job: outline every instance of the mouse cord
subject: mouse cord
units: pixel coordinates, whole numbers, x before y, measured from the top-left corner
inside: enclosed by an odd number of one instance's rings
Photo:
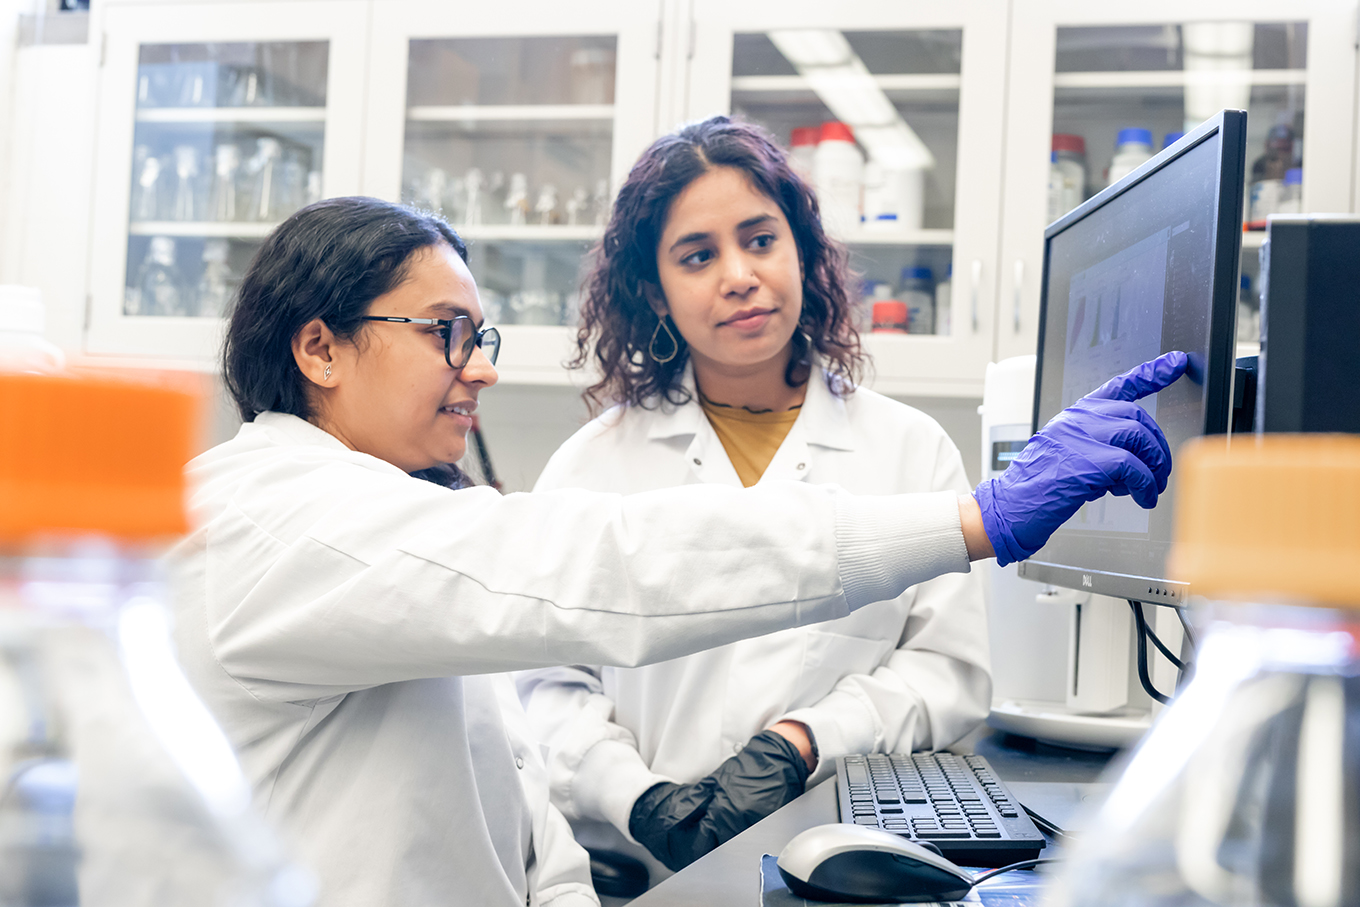
[[[1023,861],[985,872],[974,877],[974,886],[1001,874],[1013,871],[1032,868],[1042,864],[1062,862],[1062,858],[1043,858]]]

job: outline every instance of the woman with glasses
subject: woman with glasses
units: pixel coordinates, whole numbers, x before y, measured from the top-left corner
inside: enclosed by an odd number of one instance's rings
[[[240,754],[259,806],[282,828],[321,883],[320,904],[586,905],[596,903],[584,852],[549,799],[547,773],[510,681],[494,673],[574,663],[632,665],[671,659],[760,634],[840,617],[946,572],[968,572],[970,560],[1034,546],[1090,496],[1131,488],[1137,477],[1068,479],[1040,517],[1029,502],[1054,473],[1018,458],[1007,483],[980,492],[861,497],[803,483],[739,490],[710,485],[625,496],[577,491],[502,496],[488,487],[451,488],[480,392],[494,385],[497,335],[486,327],[461,240],[441,219],[377,200],[356,198],[321,201],[292,215],[265,240],[245,276],[226,331],[225,381],[245,421],[238,435],[190,462],[192,534],[175,549],[177,643],[186,672]],[[1157,457],[1157,428],[1137,423],[1147,442],[1143,495],[1164,480],[1170,463]],[[1141,409],[1077,419],[1099,433],[1133,423]],[[1097,460],[1131,456],[1112,444],[1091,443]]]

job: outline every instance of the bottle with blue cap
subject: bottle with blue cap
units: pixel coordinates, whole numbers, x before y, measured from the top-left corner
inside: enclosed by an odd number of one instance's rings
[[[901,282],[896,298],[906,305],[908,317],[908,332],[912,334],[934,334],[935,305],[933,273],[929,267],[919,266],[909,266],[901,270]]]
[[[1117,135],[1115,153],[1110,165],[1108,175],[1108,183],[1112,184],[1130,173],[1152,157],[1152,132],[1145,128],[1130,127],[1121,129]]]

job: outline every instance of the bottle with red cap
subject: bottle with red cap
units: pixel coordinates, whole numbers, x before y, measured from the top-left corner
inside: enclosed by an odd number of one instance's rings
[[[1086,169],[1085,142],[1082,136],[1069,134],[1053,134],[1052,139],[1052,148],[1048,221],[1053,221],[1082,203],[1085,199]]]
[[[805,181],[812,183],[813,177],[814,159],[820,136],[820,128],[816,126],[804,126],[791,129],[789,159],[792,167]]]
[[[849,125],[834,121],[822,123],[814,160],[813,174],[824,227],[835,235],[844,236],[858,229],[861,221],[864,172],[864,157],[854,139],[853,131]]]

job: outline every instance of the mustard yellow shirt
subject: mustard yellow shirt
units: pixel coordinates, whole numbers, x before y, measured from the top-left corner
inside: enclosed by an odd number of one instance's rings
[[[756,484],[768,466],[799,415],[800,407],[780,412],[755,412],[712,402],[701,396],[700,401],[703,410],[724,448],[744,487],[750,487]]]

